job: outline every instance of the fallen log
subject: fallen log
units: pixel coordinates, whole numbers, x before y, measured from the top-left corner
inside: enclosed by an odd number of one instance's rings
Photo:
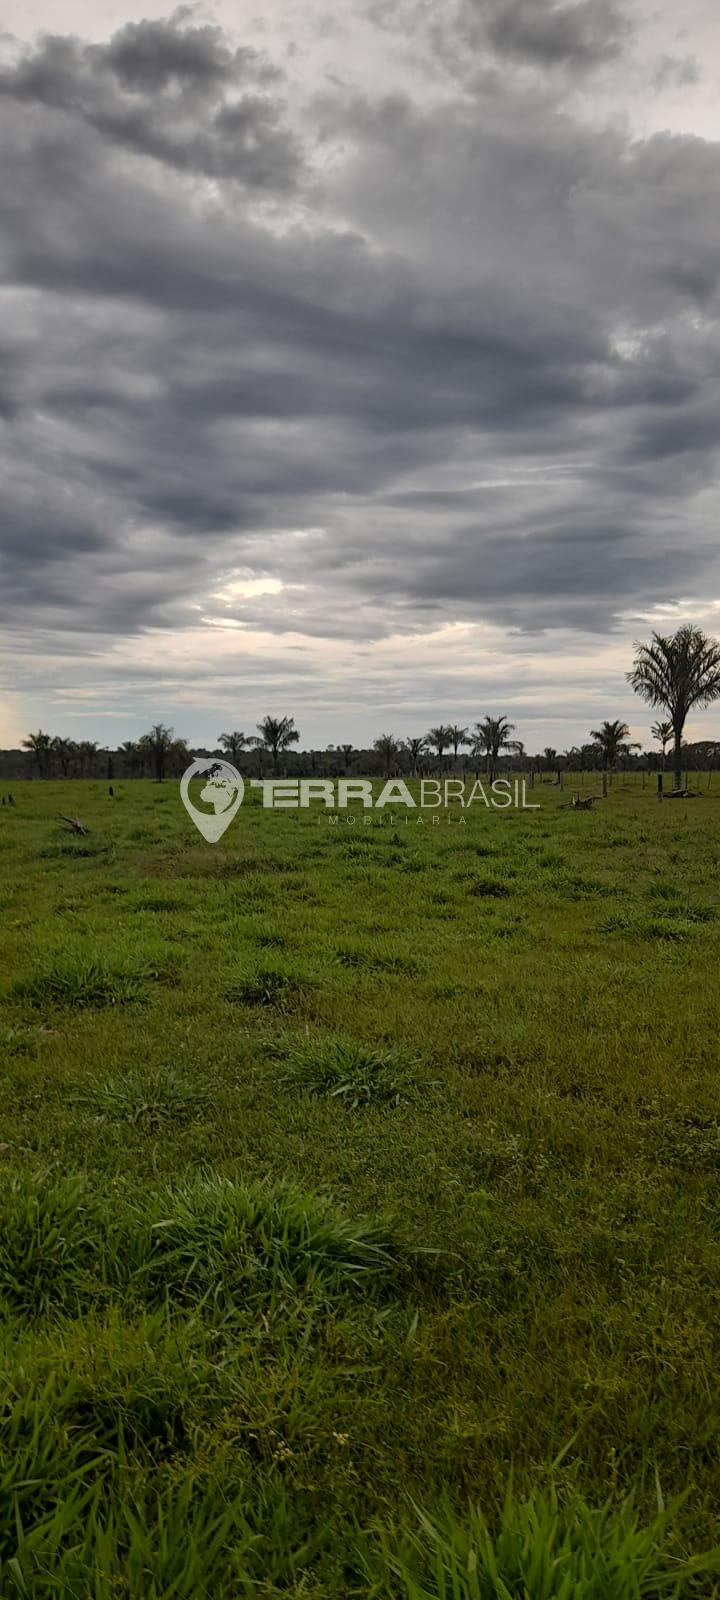
[[[76,818],[72,818],[59,814],[60,818],[75,834],[82,835],[87,835],[89,831],[88,827]]]

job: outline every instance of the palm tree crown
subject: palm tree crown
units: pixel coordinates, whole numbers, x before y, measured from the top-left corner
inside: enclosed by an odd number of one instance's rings
[[[651,734],[661,746],[663,770],[665,765],[666,748],[672,736],[673,732],[672,723],[669,721],[658,721],[651,726]]]
[[[390,734],[383,734],[374,741],[373,749],[383,758],[386,774],[389,775],[392,764],[396,761],[399,750],[399,745],[394,735]]]
[[[443,753],[448,747],[451,741],[451,734],[448,725],[439,725],[430,729],[426,737],[426,741],[428,745],[437,750],[438,756],[441,764]]]
[[[471,742],[468,736],[468,728],[455,725],[448,725],[447,732],[453,751],[453,761],[457,762],[458,749],[461,744],[467,744]]]
[[[421,737],[408,737],[405,741],[405,747],[409,755],[411,764],[411,772],[414,777],[417,773],[417,769],[419,758],[427,748],[427,738],[423,736]]]
[[[248,742],[269,750],[272,754],[273,768],[277,768],[280,753],[286,751],[290,745],[299,741],[300,735],[295,726],[294,718],[287,716],[280,718],[267,716],[257,725],[258,735],[252,737]]]
[[[612,721],[605,720],[599,729],[591,730],[591,736],[603,754],[603,765],[609,769],[613,768],[619,754],[627,752],[629,748],[627,742],[630,730],[627,724],[618,718]]]
[[[473,731],[473,751],[487,754],[488,776],[494,780],[500,750],[511,743],[509,736],[514,730],[515,726],[504,715],[497,718],[487,716],[477,723]]]
[[[243,748],[248,744],[248,740],[244,732],[237,731],[225,732],[218,736],[218,742],[220,746],[228,755],[233,765],[237,765]]]
[[[48,769],[52,744],[51,736],[39,729],[36,733],[30,733],[22,742],[22,747],[31,753],[35,761],[40,774],[44,774]]]

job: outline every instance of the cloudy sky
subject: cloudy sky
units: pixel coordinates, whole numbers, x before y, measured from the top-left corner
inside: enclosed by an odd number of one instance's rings
[[[241,0],[172,11],[150,0],[6,0],[0,50],[0,470],[0,743],[14,743],[32,726],[114,745],[161,717],[196,744],[269,713],[294,713],[305,746],[424,731],[432,721],[509,714],[529,749],[581,740],[602,716],[624,715],[647,743],[650,716],[623,684],[634,639],[689,617],[720,633],[718,449],[720,431],[720,29],[713,0],[332,0]],[[719,732],[710,713],[696,718],[687,733]]]

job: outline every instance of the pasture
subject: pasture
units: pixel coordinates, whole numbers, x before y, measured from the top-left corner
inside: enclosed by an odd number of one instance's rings
[[[465,825],[331,824],[323,812],[264,812],[253,795],[219,845],[204,844],[181,807],[176,783],[51,782],[12,784],[16,805],[0,809],[2,1119],[0,1125],[2,1409],[0,1435],[0,1594],[101,1600],[294,1595],[310,1600],[408,1597],[713,1595],[720,1496],[718,1354],[720,1319],[720,796],[663,805],[621,777],[592,813],[562,807],[570,792],[537,787],[538,812],[472,810]],[[62,830],[61,811],[89,825],[82,838]]]

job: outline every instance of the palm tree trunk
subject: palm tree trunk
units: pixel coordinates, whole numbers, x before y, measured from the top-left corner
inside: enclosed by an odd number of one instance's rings
[[[682,761],[681,756],[682,734],[682,725],[676,725],[674,732],[674,784],[676,789],[682,789]]]

